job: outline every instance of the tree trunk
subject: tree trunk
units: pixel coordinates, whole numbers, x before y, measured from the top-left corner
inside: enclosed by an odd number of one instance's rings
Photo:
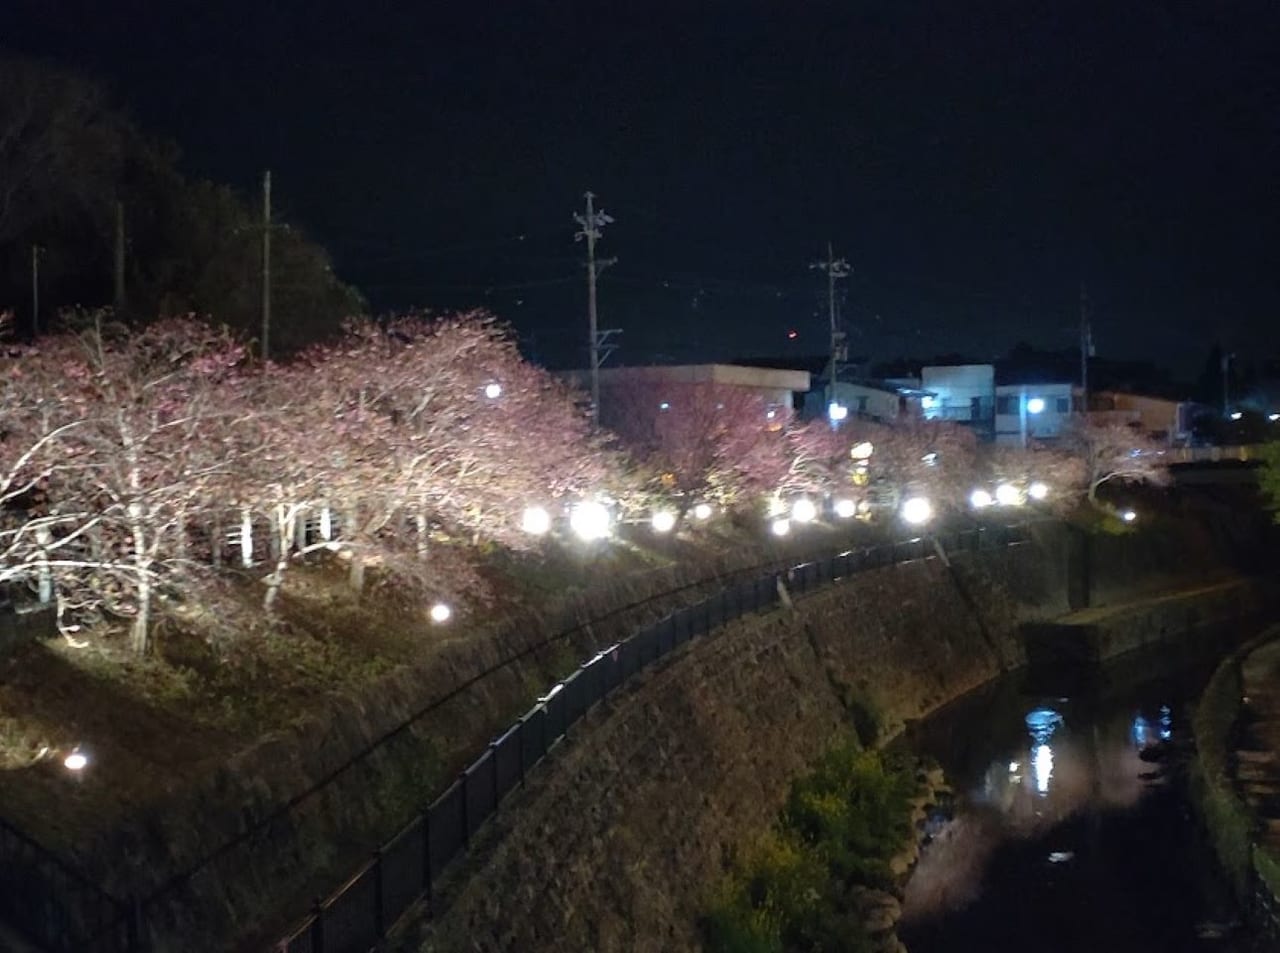
[[[47,527],[42,526],[36,532],[36,538],[40,547],[37,563],[37,579],[39,602],[46,605],[50,603],[54,596],[52,573],[48,561],[48,552],[47,548],[52,542],[52,535]]]
[[[262,606],[269,615],[273,612],[275,602],[283,583],[289,562],[289,555],[293,546],[298,520],[294,508],[281,505],[276,508],[273,548],[276,560],[274,571],[266,578],[267,588]]]
[[[358,509],[351,507],[343,513],[343,524],[348,527],[347,534],[351,558],[348,579],[348,584],[351,590],[355,593],[358,600],[363,591],[365,579],[365,564],[356,542],[359,524]]]
[[[419,509],[415,514],[414,519],[416,530],[416,548],[418,557],[425,559],[428,551],[428,522],[425,509]]]

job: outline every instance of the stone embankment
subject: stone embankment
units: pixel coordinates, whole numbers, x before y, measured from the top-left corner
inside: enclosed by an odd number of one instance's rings
[[[403,930],[391,945],[398,951],[508,950],[679,951],[699,948],[698,922],[708,887],[777,814],[790,784],[854,720],[872,715],[886,735],[1025,661],[1020,626],[1061,616],[1070,609],[1061,535],[1049,533],[1010,551],[937,559],[870,572],[837,583],[772,614],[740,620],[687,646],[601,703],[511,800],[435,897],[436,918],[420,918]],[[1165,638],[1220,618],[1223,597],[1217,590],[1196,595],[1154,629]],[[1258,607],[1237,592],[1231,601],[1239,611]],[[1146,617],[1136,610],[1129,624]]]

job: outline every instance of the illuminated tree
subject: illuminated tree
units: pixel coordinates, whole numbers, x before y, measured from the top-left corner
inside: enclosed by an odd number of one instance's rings
[[[1124,425],[1112,424],[1098,424],[1077,421],[1064,435],[1063,447],[1081,462],[1086,497],[1092,505],[1102,508],[1097,498],[1098,489],[1111,481],[1165,486],[1171,482],[1166,462],[1162,455],[1162,448],[1139,431]]]

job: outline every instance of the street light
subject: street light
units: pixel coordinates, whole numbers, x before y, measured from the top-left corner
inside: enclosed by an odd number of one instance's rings
[[[502,388],[500,384],[496,382],[491,382],[486,385],[484,389],[485,396],[490,399],[496,399],[502,395]]]
[[[1122,519],[1127,523],[1133,523],[1137,518],[1137,513],[1131,509],[1124,511],[1121,515]]]
[[[1036,481],[1030,484],[1028,491],[1028,495],[1034,500],[1041,501],[1047,498],[1049,489],[1045,483]]]
[[[608,509],[600,503],[591,501],[574,504],[570,514],[570,527],[579,538],[585,541],[594,541],[607,537],[610,532],[610,515]]]
[[[77,746],[68,754],[63,763],[66,769],[77,775],[88,765],[89,760],[86,754]]]
[[[547,510],[539,506],[532,506],[525,509],[522,515],[521,526],[523,531],[532,535],[538,536],[546,534],[551,528],[551,517]]]
[[[802,523],[806,523],[811,521],[817,517],[817,509],[813,502],[807,498],[799,498],[793,504],[791,510],[791,517],[795,522]]]
[[[1230,414],[1230,419],[1233,421],[1238,421],[1242,419],[1242,412],[1238,411],[1235,411]]]
[[[1005,506],[1016,506],[1021,504],[1022,498],[1018,488],[1012,484],[1006,483],[1002,483],[996,489],[995,497],[998,503]]]
[[[979,488],[974,490],[970,495],[969,499],[972,507],[976,509],[986,508],[993,505],[994,501],[992,495],[987,490]]]
[[[696,505],[693,509],[693,514],[695,518],[701,521],[705,521],[711,517],[713,513],[713,507],[709,504],[704,502]]]
[[[913,525],[919,525],[928,521],[933,515],[931,503],[925,497],[913,497],[908,499],[903,503],[901,511],[902,518],[907,522]]]
[[[834,511],[837,516],[844,519],[852,518],[856,515],[857,509],[856,503],[852,500],[848,499],[839,499],[834,504]]]
[[[448,621],[452,615],[452,610],[447,604],[441,603],[436,603],[431,608],[429,614],[432,621],[437,624],[442,624]]]
[[[788,535],[790,529],[790,521],[785,518],[780,518],[772,521],[770,527],[772,534],[780,537]]]
[[[666,533],[670,531],[674,528],[676,521],[676,514],[669,510],[658,510],[653,513],[651,517],[651,526],[654,531],[660,533]]]
[[[1044,399],[1039,397],[1033,397],[1028,399],[1026,404],[1027,412],[1033,414],[1038,414],[1044,411],[1046,404]]]
[[[834,423],[845,420],[848,416],[848,407],[833,400],[828,407],[828,415],[830,420]]]

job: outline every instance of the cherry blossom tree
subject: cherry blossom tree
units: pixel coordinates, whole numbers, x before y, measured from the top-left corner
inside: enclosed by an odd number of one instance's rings
[[[1171,482],[1167,464],[1162,455],[1162,447],[1137,430],[1121,424],[1097,424],[1085,421],[1076,421],[1064,436],[1063,447],[1077,459],[1083,470],[1082,482],[1087,500],[1096,507],[1103,508],[1097,497],[1099,489],[1111,481],[1166,486]]]

